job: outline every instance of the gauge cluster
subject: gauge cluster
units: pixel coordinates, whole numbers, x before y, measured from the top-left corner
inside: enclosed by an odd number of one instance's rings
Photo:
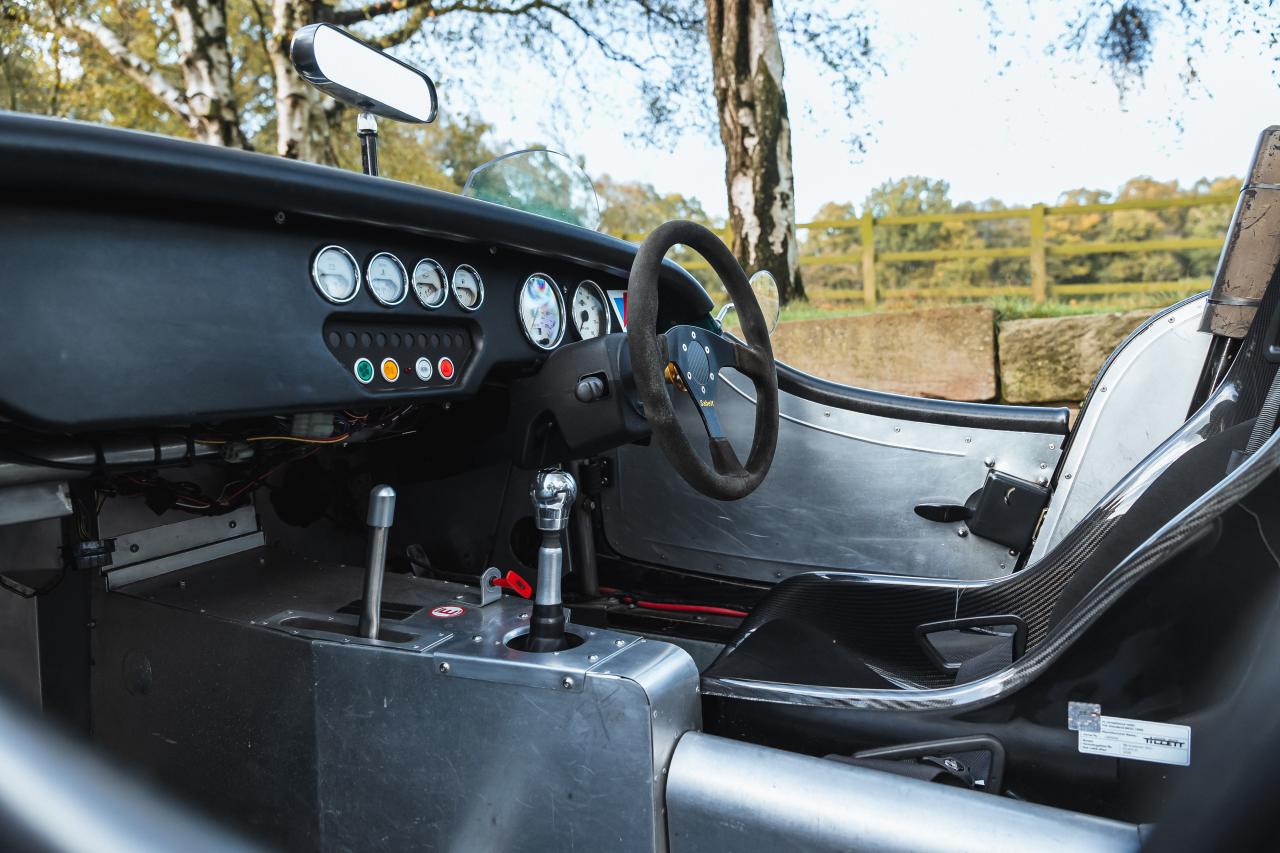
[[[433,256],[410,257],[381,249],[361,256],[338,244],[321,246],[311,258],[311,282],[321,297],[344,311],[329,315],[323,334],[330,353],[343,365],[352,381],[372,392],[455,387],[484,334],[521,337],[534,354],[552,351],[569,340],[589,340],[611,334],[616,326],[607,293],[596,281],[572,276],[564,286],[548,272],[530,271],[515,288],[514,332],[508,321],[489,312],[472,320],[463,319],[479,311],[485,303],[486,283],[478,262],[449,264]],[[493,274],[505,283],[512,280],[510,262],[503,264],[482,264]]]

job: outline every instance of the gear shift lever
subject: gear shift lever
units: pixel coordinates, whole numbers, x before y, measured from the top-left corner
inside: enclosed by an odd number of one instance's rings
[[[556,469],[544,469],[536,474],[531,492],[534,508],[535,525],[542,533],[543,540],[538,553],[538,572],[535,599],[526,650],[536,652],[556,651],[565,647],[565,623],[561,592],[563,558],[561,537],[571,518],[577,489],[574,478],[566,472]]]
[[[388,535],[393,520],[396,497],[395,489],[388,485],[379,485],[372,490],[369,497],[367,524],[369,528],[369,544],[362,607],[358,631],[360,637],[377,640],[380,630],[381,604]]]

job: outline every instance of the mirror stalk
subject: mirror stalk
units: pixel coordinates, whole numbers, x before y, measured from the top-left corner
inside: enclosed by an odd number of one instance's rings
[[[357,134],[360,142],[363,170],[366,175],[379,176],[378,153],[378,130],[376,117],[371,113],[363,111],[357,115]]]

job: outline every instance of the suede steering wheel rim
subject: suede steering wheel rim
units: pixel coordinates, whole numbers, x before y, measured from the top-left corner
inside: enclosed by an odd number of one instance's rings
[[[656,228],[639,247],[629,275],[627,340],[636,389],[655,440],[678,474],[698,492],[721,501],[738,500],[752,493],[765,479],[775,454],[780,424],[777,374],[766,321],[746,275],[728,247],[711,230],[692,222],[675,219]],[[740,318],[746,344],[696,326],[674,326],[664,334],[657,334],[660,269],[666,253],[676,245],[688,246],[705,258],[724,284]],[[734,367],[750,379],[755,387],[756,399],[753,440],[747,462],[743,466],[720,425],[715,403],[719,388],[725,384],[717,375],[720,367]],[[699,455],[678,421],[666,387],[670,381],[692,398],[708,435],[711,465]]]

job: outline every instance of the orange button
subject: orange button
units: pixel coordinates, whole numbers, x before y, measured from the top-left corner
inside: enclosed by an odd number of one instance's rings
[[[452,360],[448,357],[443,357],[439,359],[437,366],[437,371],[441,378],[448,380],[453,380],[455,369]]]
[[[381,372],[384,379],[389,382],[394,382],[399,378],[400,372],[400,368],[397,361],[393,358],[385,358],[381,363]]]

